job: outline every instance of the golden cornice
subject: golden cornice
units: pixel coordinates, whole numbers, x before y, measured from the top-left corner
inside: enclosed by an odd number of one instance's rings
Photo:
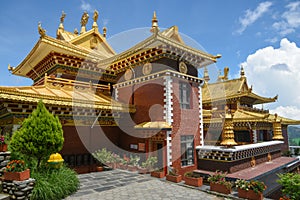
[[[183,74],[179,72],[171,70],[166,70],[162,71],[151,74],[144,76],[139,77],[134,79],[118,83],[113,85],[114,88],[120,88],[129,86],[134,84],[147,82],[148,81],[155,80],[163,77],[164,76],[170,76],[176,78],[180,78],[199,83],[199,84],[203,82],[203,80],[204,79],[200,78],[185,74]]]
[[[113,110],[123,112],[134,112],[136,109],[132,106],[123,104],[112,99],[110,96],[104,95],[102,90],[109,90],[109,86],[101,85],[97,85],[89,83],[68,80],[66,79],[51,78],[46,76],[44,85],[37,86],[15,87],[0,87],[0,99],[10,100],[15,101],[32,102],[37,103],[41,98],[45,104],[58,105],[64,106],[79,107],[96,108],[94,109]]]

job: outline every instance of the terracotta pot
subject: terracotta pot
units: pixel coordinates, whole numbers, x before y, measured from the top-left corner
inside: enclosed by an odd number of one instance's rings
[[[148,172],[149,171],[145,168],[138,168],[138,172],[141,174],[147,174]]]
[[[127,169],[130,171],[137,171],[137,166],[129,165],[128,164]]]
[[[116,163],[107,163],[106,165],[110,168],[112,169],[116,169]]]
[[[227,188],[225,185],[214,183],[211,182],[210,185],[210,190],[213,191],[225,194],[231,194],[232,190]]]
[[[8,180],[13,181],[13,180],[17,181],[21,181],[26,180],[30,178],[30,169],[27,169],[21,172],[4,172],[4,180]]]
[[[0,152],[6,152],[7,150],[7,144],[0,144]]]
[[[201,177],[197,178],[193,177],[185,177],[185,184],[192,186],[199,187],[203,185],[203,178]]]
[[[252,190],[249,190],[247,191],[243,189],[238,188],[238,197],[251,200],[262,200],[263,198],[263,194],[261,193],[256,193]]]
[[[120,169],[125,170],[127,169],[127,165],[125,164],[121,164],[119,165]]]
[[[243,189],[238,188],[237,191],[238,189],[238,197],[241,198],[247,199],[248,191]]]
[[[249,190],[248,192],[247,199],[252,200],[262,200],[263,198],[263,194],[261,193],[256,193],[252,190]]]
[[[182,178],[182,176],[181,175],[177,175],[175,176],[167,174],[166,176],[166,180],[177,183],[180,182],[181,182]]]
[[[163,178],[165,175],[166,174],[162,171],[152,171],[151,174],[152,177],[161,178]]]
[[[97,172],[101,172],[105,169],[101,166],[97,166],[97,168],[96,166]]]

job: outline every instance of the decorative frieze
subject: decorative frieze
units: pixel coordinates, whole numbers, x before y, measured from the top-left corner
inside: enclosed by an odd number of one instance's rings
[[[271,141],[269,142],[268,142],[253,144],[246,145],[236,146],[235,147],[230,149],[228,148],[225,149],[221,147],[217,146],[199,146],[196,148],[198,151],[198,155],[199,159],[212,160],[218,160],[226,162],[230,162],[234,161],[241,160],[248,158],[252,158],[252,157],[266,154],[279,151],[281,150],[281,144],[284,142],[276,141]]]

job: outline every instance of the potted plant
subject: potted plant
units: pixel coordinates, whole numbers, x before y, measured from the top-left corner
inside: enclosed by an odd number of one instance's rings
[[[7,150],[7,139],[6,135],[1,135],[0,138],[0,152],[6,152]]]
[[[4,172],[4,180],[8,180],[13,181],[13,180],[20,181],[26,180],[30,178],[30,169],[26,169],[25,164],[26,163],[22,160],[12,160],[7,164],[6,169]]]
[[[105,165],[109,165],[112,159],[112,153],[105,148],[100,149],[102,150],[98,150],[93,153],[92,154],[94,158],[98,161],[99,161],[99,166],[97,166],[97,171],[103,171],[103,166]]]
[[[173,168],[170,170],[169,170],[168,174],[166,176],[166,180],[177,183],[180,182],[181,182],[182,178],[182,176],[178,174],[178,173],[177,169]]]
[[[159,169],[155,169],[155,170],[150,172],[150,173],[152,177],[161,178],[165,177],[165,173],[163,169],[163,168]]]
[[[130,155],[130,158],[128,166],[128,170],[131,171],[137,171],[139,165],[140,157],[138,156]]]
[[[154,170],[154,167],[157,163],[158,162],[157,157],[149,156],[145,162],[142,162],[142,165],[140,169],[139,167],[139,173],[140,173],[144,174],[150,172]]]
[[[266,188],[266,186],[263,182],[255,180],[250,181],[242,180],[237,180],[235,183],[236,188],[237,186],[238,191],[238,195],[239,197],[248,199],[253,200],[262,200],[263,198],[263,192]]]
[[[200,175],[193,173],[195,172],[189,171],[191,172],[186,172],[184,175],[185,184],[192,186],[199,187],[203,185],[203,179]]]
[[[221,171],[216,171],[215,173],[209,176],[208,180],[210,183],[210,190],[213,191],[225,194],[230,194],[232,191],[232,184],[231,182],[226,180],[226,177],[227,173],[219,172]]]

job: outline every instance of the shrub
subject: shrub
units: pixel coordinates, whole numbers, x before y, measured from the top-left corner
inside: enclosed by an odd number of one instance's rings
[[[33,160],[28,157],[34,158],[37,162],[37,167],[40,167],[42,160],[47,160],[52,153],[59,152],[62,148],[64,140],[62,127],[58,117],[54,117],[51,113],[50,114],[44,105],[41,100],[38,103],[37,107],[28,118],[24,120],[20,129],[14,133],[11,140],[10,147],[11,151],[19,153],[23,155],[27,159],[26,163]]]
[[[285,174],[278,174],[279,178],[280,178],[277,182],[283,187],[282,189],[282,193],[286,196],[292,200],[296,200],[300,199],[300,189],[299,191],[300,185],[300,174],[292,173],[287,173]]]
[[[32,192],[31,200],[55,200],[62,199],[68,196],[77,191],[79,187],[79,181],[76,172],[64,166],[62,168],[56,169],[44,167],[38,170],[34,170],[30,173],[32,178],[36,179],[36,183],[34,188]]]

